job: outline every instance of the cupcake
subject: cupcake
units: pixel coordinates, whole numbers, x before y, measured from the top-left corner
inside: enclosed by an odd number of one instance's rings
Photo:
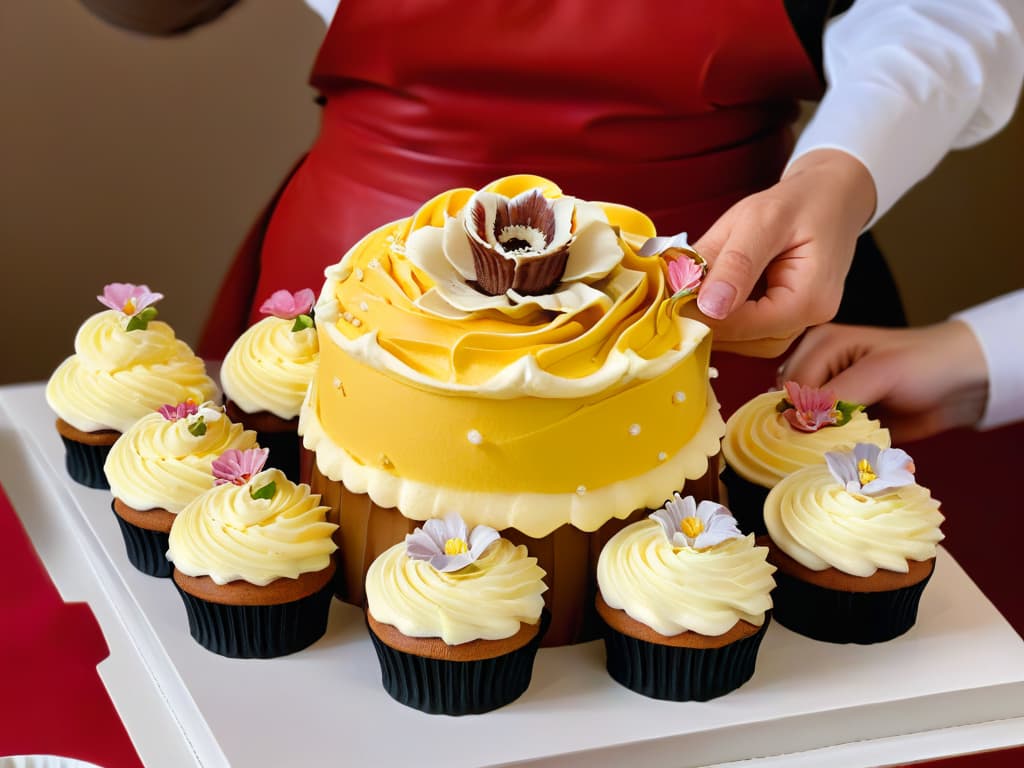
[[[66,447],[66,467],[73,480],[87,486],[102,489],[108,488],[103,465],[114,441],[136,421],[165,403],[219,401],[220,394],[216,383],[206,375],[204,364],[165,322],[154,321],[157,311],[153,304],[163,297],[143,285],[115,283],[106,286],[98,300],[110,309],[93,315],[81,325],[75,339],[75,354],[67,358],[54,372],[46,387],[46,401],[58,417],[55,425]]]
[[[283,290],[276,291],[260,308],[261,313],[269,315],[243,333],[230,348],[221,368],[221,381],[225,394],[228,417],[257,432],[259,444],[270,449],[270,463],[279,468],[296,483],[300,480],[300,444],[297,432],[299,412],[318,362],[318,340],[310,313],[315,297],[311,290],[305,289],[293,294]]]
[[[648,697],[677,701],[705,701],[728,693],[748,681],[754,673],[757,652],[769,622],[774,568],[766,562],[767,548],[755,546],[753,535],[742,535],[729,511],[720,504],[677,495],[645,520],[627,526],[609,540],[599,555],[597,610],[604,622],[608,672],[618,683]]]
[[[380,664],[384,689],[398,702],[431,714],[462,715],[490,711],[517,699],[529,686],[534,658],[543,633],[542,620],[545,573],[528,554],[525,546],[516,546],[485,525],[469,529],[457,514],[441,519],[430,520],[383,553],[371,564],[366,579],[367,621]]]
[[[725,468],[721,476],[728,493],[727,501],[742,531],[764,535],[763,505],[768,492],[778,481],[802,467],[823,462],[823,454],[830,450],[848,449],[858,442],[874,444],[883,449],[891,445],[889,431],[881,427],[878,421],[869,419],[860,405],[840,401],[831,390],[805,387],[791,381],[785,383],[784,392],[774,391],[759,395],[739,408],[728,420],[722,446]]]
[[[191,636],[209,651],[235,658],[269,658],[290,654],[310,645],[325,633],[332,594],[330,584],[335,568],[331,555],[336,548],[331,538],[336,526],[325,521],[326,509],[305,485],[295,485],[278,469],[263,470],[267,449],[231,450],[211,464],[218,485],[191,501],[175,519],[170,532],[167,558],[173,562],[173,579],[186,608]]]
[[[165,556],[168,546],[168,535],[175,516],[192,500],[214,486],[212,462],[229,449],[245,450],[256,446],[256,434],[230,422],[221,407],[208,402],[199,406],[190,400],[176,405],[165,405],[138,420],[115,442],[104,464],[104,471],[114,498],[112,506],[124,538],[129,559],[137,569],[152,576],[165,577],[171,575],[171,567]]]
[[[826,462],[800,470],[779,482],[767,496],[765,518],[770,539],[770,560],[776,567],[775,616],[781,624],[808,637],[829,642],[867,644],[889,640],[909,630],[915,624],[920,597],[933,571],[937,544],[943,537],[938,527],[944,519],[928,490],[914,483],[912,459],[900,449],[881,449],[871,444],[857,444],[851,450],[825,453]]]

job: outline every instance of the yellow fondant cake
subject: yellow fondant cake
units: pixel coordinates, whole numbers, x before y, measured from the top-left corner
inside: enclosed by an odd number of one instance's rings
[[[565,527],[590,533],[645,508],[657,508],[688,482],[706,477],[725,428],[708,381],[709,329],[683,312],[693,292],[670,288],[669,263],[675,258],[702,264],[688,247],[642,248],[656,234],[650,219],[632,208],[566,197],[552,182],[532,175],[500,179],[482,190],[456,189],[427,202],[413,217],[375,229],[330,269],[315,311],[320,343],[321,364],[300,417],[300,433],[317,458],[316,482],[330,501],[332,484],[342,483],[348,496],[367,493],[372,507],[393,508],[411,522],[456,512],[472,525],[484,524],[540,540]],[[368,533],[376,553],[360,552],[367,565],[386,546]],[[349,585],[349,599],[358,599],[361,585]],[[392,540],[401,535],[392,522]]]

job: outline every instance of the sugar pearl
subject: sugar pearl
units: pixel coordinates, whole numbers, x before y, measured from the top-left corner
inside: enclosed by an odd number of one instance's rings
[[[483,436],[479,431],[475,429],[471,429],[467,434],[467,438],[470,443],[474,445],[481,445],[483,442]]]
[[[641,430],[641,426],[636,423],[630,425],[628,432],[632,436],[636,436],[640,434]]]

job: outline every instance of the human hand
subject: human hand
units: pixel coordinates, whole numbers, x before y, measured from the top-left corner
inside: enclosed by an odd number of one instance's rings
[[[780,381],[793,380],[806,385],[831,387],[840,399],[871,406],[871,414],[889,428],[895,442],[915,440],[952,428],[977,424],[984,412],[988,391],[988,370],[982,349],[970,328],[962,321],[952,320],[937,325],[908,329],[893,329],[831,324],[810,330],[778,372]]]
[[[873,214],[876,200],[874,183],[867,169],[856,159],[840,150],[817,149],[797,159],[778,183],[733,205],[693,246],[711,265],[698,295],[697,306],[705,317],[699,318],[713,328],[715,349],[762,357],[774,357],[785,351],[796,337],[808,327],[830,321],[838,309],[857,236]]]

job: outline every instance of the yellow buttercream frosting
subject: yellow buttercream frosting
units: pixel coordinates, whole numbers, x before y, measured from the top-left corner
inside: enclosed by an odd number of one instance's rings
[[[891,444],[889,431],[881,427],[879,421],[868,418],[864,411],[859,411],[843,426],[824,427],[814,432],[803,432],[793,428],[775,408],[786,395],[782,390],[762,394],[745,403],[728,419],[722,450],[726,463],[739,475],[749,481],[769,489],[785,476],[808,465],[824,463],[824,452],[852,448],[855,443],[871,443],[887,449]]]
[[[428,561],[408,558],[404,542],[394,545],[373,561],[366,575],[366,593],[368,610],[377,621],[392,625],[408,637],[439,638],[450,646],[476,640],[500,640],[516,634],[522,624],[534,624],[539,620],[544,604],[542,595],[547,589],[543,581],[545,573],[527,553],[526,547],[514,545],[506,539],[497,539],[474,563],[457,571],[444,573],[434,568]]]
[[[295,321],[276,317],[266,317],[245,331],[234,343],[224,359],[220,374],[225,396],[248,413],[266,411],[288,421],[297,416],[318,362],[318,343],[316,330],[312,328],[291,331]]]
[[[198,435],[189,431],[189,426],[195,422],[196,416],[169,421],[156,411],[141,418],[115,442],[105,462],[104,469],[112,494],[130,507],[141,511],[158,508],[177,513],[201,493],[215,487],[211,468],[214,460],[229,449],[245,450],[256,446],[256,433],[231,422],[221,410],[205,407],[200,412],[206,429],[204,434]]]
[[[538,177],[518,176],[497,181],[484,190],[510,197],[536,187],[552,200],[572,200],[581,232],[566,271],[583,277],[563,281],[549,297],[465,297],[466,287],[445,261],[448,251],[473,190],[452,190],[425,204],[413,217],[374,230],[330,269],[316,309],[322,359],[299,423],[306,447],[316,450],[318,466],[326,476],[418,520],[454,510],[473,523],[516,528],[538,537],[569,521],[587,531],[642,506],[658,506],[686,481],[704,474],[724,429],[708,383],[709,329],[682,314],[687,299],[671,300],[662,258],[638,256],[637,247],[656,232],[648,218],[629,208],[566,198],[554,184]]]
[[[783,551],[809,569],[822,571],[830,566],[853,576],[868,577],[880,569],[903,573],[908,571],[908,560],[924,561],[935,557],[937,543],[944,538],[939,528],[944,518],[939,511],[939,502],[932,498],[928,489],[912,484],[897,488],[876,497],[848,491],[834,478],[826,463],[805,468],[780,481],[769,493],[764,508],[765,523],[773,542]]]
[[[164,404],[174,404],[190,399],[196,402],[219,401],[220,391],[216,384],[206,373],[203,361],[193,354],[186,343],[176,338],[171,326],[159,321],[151,321],[146,329],[126,331],[128,318],[119,311],[107,310],[89,317],[78,330],[75,340],[75,354],[67,358],[52,375],[46,387],[46,399],[53,411],[67,423],[84,432],[111,429],[124,432],[136,421]]]
[[[702,550],[673,546],[657,521],[646,519],[626,527],[611,538],[603,548],[598,561],[597,578],[602,597],[610,607],[624,611],[631,617],[665,636],[674,636],[688,630],[712,637],[723,634],[741,620],[760,626],[772,604],[770,593],[774,587],[773,568],[766,560],[768,548],[754,546],[754,535],[731,539]]]
[[[260,472],[243,485],[226,484],[215,487],[196,498],[176,517],[171,529],[167,556],[176,569],[189,576],[208,576],[219,585],[240,579],[262,587],[277,578],[297,578],[300,574],[321,571],[329,566],[331,553],[337,548],[331,537],[337,526],[326,521],[327,507],[319,505],[320,497],[311,493],[307,485],[293,483],[277,468]],[[272,482],[277,486],[273,498],[253,499],[251,491],[260,489]]]

